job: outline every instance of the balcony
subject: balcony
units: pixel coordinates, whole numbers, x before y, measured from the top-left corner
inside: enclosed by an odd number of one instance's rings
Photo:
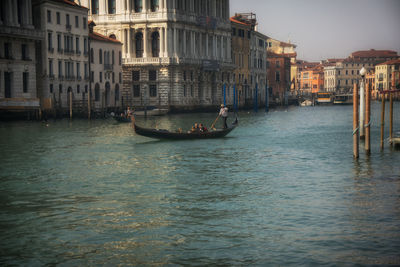
[[[64,50],[64,54],[68,55],[72,55],[76,52],[73,50]]]
[[[64,80],[64,76],[63,75],[59,75],[58,78],[60,81]]]
[[[81,55],[81,51],[79,50],[77,50],[76,53],[77,55]]]
[[[62,54],[63,53],[63,49],[62,48],[58,48],[57,51],[58,53]]]
[[[113,69],[113,64],[104,64],[104,70],[107,71],[112,71]]]
[[[55,79],[54,74],[52,74],[52,73],[48,75],[49,79],[52,79],[53,81],[54,77]]]
[[[71,24],[66,24],[66,30],[71,31],[71,27],[72,28]]]
[[[53,53],[54,52],[54,48],[48,48],[48,52]]]

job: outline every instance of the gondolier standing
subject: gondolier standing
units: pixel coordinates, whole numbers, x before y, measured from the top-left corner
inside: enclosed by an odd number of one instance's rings
[[[228,128],[227,123],[228,112],[228,108],[223,104],[221,104],[221,108],[219,114],[223,119],[223,127],[224,129]]]

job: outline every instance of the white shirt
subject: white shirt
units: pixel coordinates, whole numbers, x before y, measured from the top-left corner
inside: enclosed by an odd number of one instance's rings
[[[228,115],[228,108],[226,107],[222,108],[221,107],[219,114],[220,115],[223,117],[227,117]]]

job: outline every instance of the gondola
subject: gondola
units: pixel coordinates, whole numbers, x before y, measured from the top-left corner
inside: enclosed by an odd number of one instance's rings
[[[114,116],[113,118],[118,122],[124,123],[128,123],[131,122],[131,118],[130,117],[120,116]]]
[[[161,139],[181,140],[200,139],[220,138],[225,136],[229,133],[234,129],[235,129],[238,124],[237,117],[232,125],[225,129],[209,130],[205,132],[173,132],[168,130],[162,129],[143,128],[134,123],[134,127],[136,134],[152,138]]]

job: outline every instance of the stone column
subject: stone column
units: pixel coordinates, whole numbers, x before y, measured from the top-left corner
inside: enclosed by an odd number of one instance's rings
[[[176,27],[174,27],[174,45],[173,43],[174,50],[174,54],[176,58],[178,55],[178,46],[177,48],[178,40],[178,31]]]
[[[120,32],[120,40],[122,43],[123,44],[121,54],[122,52],[122,57],[125,58],[126,56],[126,46],[125,39],[126,41],[125,34],[125,29],[121,29]]]
[[[209,40],[208,33],[206,33],[206,44],[205,55],[206,53],[205,58],[207,59],[211,58],[209,56]]]
[[[186,38],[186,31],[187,30],[183,29],[183,53],[182,53],[185,58],[187,54]]]
[[[171,35],[170,34],[170,30],[167,25],[167,27],[163,29],[165,29],[165,52],[164,57],[169,57],[170,54],[169,39]]]
[[[99,0],[99,15],[102,15],[107,14],[106,5],[106,1],[108,0]]]
[[[137,32],[138,31],[134,28],[130,29],[132,30],[132,34],[130,40],[131,45],[131,49],[130,54],[131,54],[131,58],[135,58],[136,56],[136,43],[135,39],[136,40],[135,36]]]
[[[159,57],[164,57],[164,42],[165,44],[164,38],[165,40],[164,33],[164,28],[160,28],[160,50]]]
[[[147,13],[147,8],[148,8],[147,4],[147,0],[142,0],[143,9],[144,10],[142,11]]]
[[[161,11],[165,10],[164,9],[164,0],[159,0],[160,7],[159,5],[160,12]]]
[[[131,40],[132,42],[131,34],[131,30],[129,27],[127,30],[127,38],[126,42],[127,46],[127,57],[129,58],[133,57],[131,55]]]
[[[144,28],[143,31],[143,47],[144,45],[143,57],[145,58],[147,57],[148,49],[148,39],[147,28]]]

